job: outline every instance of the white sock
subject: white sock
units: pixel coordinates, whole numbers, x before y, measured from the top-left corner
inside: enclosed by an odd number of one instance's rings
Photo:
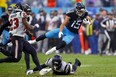
[[[56,52],[56,47],[54,47],[52,48],[45,53],[47,55],[48,55],[54,52],[55,50]]]

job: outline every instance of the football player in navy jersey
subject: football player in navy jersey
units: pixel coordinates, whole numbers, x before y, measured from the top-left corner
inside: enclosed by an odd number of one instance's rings
[[[53,51],[58,50],[62,48],[66,45],[70,43],[75,36],[77,33],[78,35],[78,31],[80,27],[83,22],[86,23],[90,24],[89,23],[89,20],[87,18],[88,12],[86,10],[84,5],[80,2],[79,2],[75,4],[75,8],[74,9],[67,12],[66,15],[64,22],[61,24],[60,28],[52,30],[53,31],[50,31],[43,35],[39,36],[36,40],[30,41],[28,42],[33,43],[35,43],[37,41],[44,40],[42,39],[49,38],[59,38],[57,37],[62,38],[62,42],[56,46],[46,52],[46,55],[51,54]]]
[[[88,23],[89,25],[88,15],[87,17],[88,13],[86,10],[84,5],[80,2],[78,2],[77,4],[76,2],[74,9],[67,12],[66,15],[64,22],[61,24],[60,28],[55,29],[48,32],[43,35],[39,36],[36,40],[30,41],[28,42],[33,43],[35,43],[37,41],[44,40],[42,39],[49,38],[61,38],[62,40],[62,42],[61,42],[56,46],[46,52],[46,55],[51,54],[51,53],[64,47],[72,41],[76,34],[78,34],[78,31],[80,27],[83,22],[87,24]]]

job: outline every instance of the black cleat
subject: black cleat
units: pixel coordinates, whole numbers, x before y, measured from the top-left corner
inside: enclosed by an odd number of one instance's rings
[[[78,64],[78,66],[81,66],[81,61],[80,63],[79,59],[76,58],[75,60],[75,64]]]
[[[1,46],[0,48],[0,52],[2,52],[3,48]]]

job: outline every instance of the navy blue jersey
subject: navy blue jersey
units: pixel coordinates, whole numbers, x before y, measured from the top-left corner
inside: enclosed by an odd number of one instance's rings
[[[3,13],[1,17],[2,19],[3,24],[4,23],[6,23],[10,20],[8,20],[9,16],[7,13]],[[11,25],[7,25],[3,28],[8,31],[9,31],[9,27],[7,27]]]
[[[70,17],[68,24],[66,26],[70,31],[74,33],[78,33],[78,31],[82,23],[84,18],[88,15],[88,12],[86,11],[80,16],[79,17],[76,13],[76,11],[72,10],[69,11],[65,14],[69,17]]]

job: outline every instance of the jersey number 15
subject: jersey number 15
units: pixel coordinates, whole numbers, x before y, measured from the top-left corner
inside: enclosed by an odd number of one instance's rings
[[[79,29],[79,28],[81,24],[81,22],[80,21],[76,21],[76,20],[72,23],[71,27],[76,28],[74,29]]]

